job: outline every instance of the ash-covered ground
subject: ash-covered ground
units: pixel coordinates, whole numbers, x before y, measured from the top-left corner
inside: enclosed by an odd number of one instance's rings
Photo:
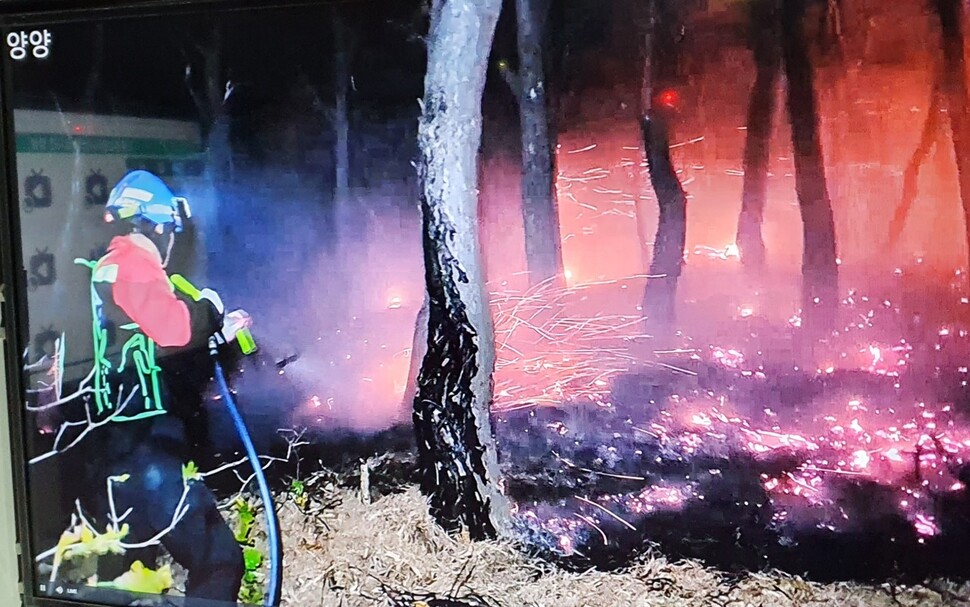
[[[797,310],[786,316],[777,284],[755,288],[748,301],[719,296],[716,303],[688,296],[681,318],[692,332],[661,341],[633,319],[605,313],[627,291],[636,296],[635,280],[560,293],[520,297],[496,314],[500,358],[496,375],[496,424],[507,492],[516,504],[516,519],[530,546],[573,569],[622,567],[653,545],[672,558],[695,558],[727,571],[778,569],[819,580],[925,579],[932,576],[967,577],[970,561],[961,548],[970,538],[970,422],[968,303],[965,278],[958,272],[940,276],[917,264],[875,281],[844,277],[843,298],[836,330],[819,344],[806,346]]]

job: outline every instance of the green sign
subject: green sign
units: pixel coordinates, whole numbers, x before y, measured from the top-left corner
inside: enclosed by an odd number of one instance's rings
[[[202,146],[198,142],[149,138],[93,136],[83,136],[75,137],[58,134],[31,134],[16,135],[16,149],[19,154],[71,154],[75,153],[136,156],[145,157],[170,156],[184,156],[202,153]]]

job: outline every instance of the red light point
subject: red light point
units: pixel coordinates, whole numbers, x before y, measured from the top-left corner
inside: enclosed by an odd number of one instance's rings
[[[670,109],[675,109],[679,104],[680,99],[678,94],[675,90],[667,89],[660,92],[658,96],[659,104]]]

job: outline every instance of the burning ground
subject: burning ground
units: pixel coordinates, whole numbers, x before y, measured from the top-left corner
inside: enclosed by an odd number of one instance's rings
[[[785,310],[793,288],[778,280],[736,288],[750,296],[706,298],[712,271],[743,281],[736,260],[699,251],[696,271],[685,282],[682,322],[694,331],[665,339],[650,334],[637,312],[643,277],[522,293],[497,287],[492,292],[497,348],[494,415],[506,493],[514,500],[518,542],[474,543],[444,535],[428,518],[408,461],[389,473],[381,463],[370,474],[374,503],[361,504],[357,462],[389,449],[408,450],[409,428],[324,449],[342,454],[343,478],[315,483],[310,506],[284,499],[288,604],[407,604],[404,599],[434,594],[468,598],[468,604],[531,605],[802,605],[959,604],[970,567],[961,547],[970,539],[968,355],[970,348],[965,276],[956,272],[942,277],[919,264],[888,273],[879,281],[846,275],[839,329],[814,350],[800,343],[801,323],[796,310]],[[305,475],[316,454],[303,454]]]
[[[784,309],[780,293],[765,288],[747,304],[693,300],[682,320],[695,331],[664,341],[646,333],[638,317],[607,315],[619,300],[638,298],[643,280],[615,281],[551,293],[527,294],[497,302],[496,422],[508,494],[514,499],[520,531],[545,556],[574,569],[621,567],[653,544],[672,557],[699,559],[728,572],[775,568],[821,580],[921,579],[938,575],[965,578],[970,564],[959,549],[970,536],[970,483],[967,372],[968,334],[964,277],[958,272],[942,278],[917,265],[891,273],[878,287],[869,279],[865,289],[846,288],[838,330],[814,348],[801,343],[801,319],[793,309],[784,323],[768,318]],[[710,277],[697,280],[689,292],[710,284]],[[915,292],[912,285],[938,285]]]

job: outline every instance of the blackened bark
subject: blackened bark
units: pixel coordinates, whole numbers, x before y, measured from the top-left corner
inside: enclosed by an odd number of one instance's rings
[[[657,63],[657,46],[658,15],[662,14],[655,0],[647,3],[644,41],[642,50],[643,72],[640,104],[642,113],[641,126],[644,149],[651,185],[658,201],[659,217],[649,270],[649,275],[643,298],[643,311],[651,326],[665,330],[671,329],[676,316],[676,294],[678,281],[683,268],[686,239],[686,196],[671,160],[668,128],[663,108],[654,108],[653,100],[655,79],[659,71]],[[645,209],[640,205],[637,210],[641,242],[645,241],[643,230]]]
[[[766,254],[762,230],[767,197],[768,166],[772,123],[774,118],[776,89],[781,65],[778,0],[757,0],[752,7],[751,26],[751,41],[756,71],[756,78],[751,90],[747,119],[747,129],[743,163],[744,177],[742,196],[742,205],[738,221],[737,240],[742,262],[751,269],[758,270],[764,266]]]
[[[918,180],[921,168],[939,138],[942,128],[942,72],[937,78],[933,86],[929,111],[922,130],[920,140],[909,161],[903,175],[902,195],[889,226],[889,234],[887,248],[892,249],[897,246],[918,193]]]
[[[522,207],[527,265],[531,284],[535,285],[548,280],[560,281],[563,273],[559,219],[555,180],[554,140],[551,132],[543,47],[543,26],[547,20],[549,11],[548,0],[516,0],[518,63],[518,89],[515,93],[518,102],[521,132],[522,182]]]
[[[654,243],[650,274],[644,294],[644,312],[652,324],[669,328],[675,319],[677,284],[683,268],[686,239],[686,196],[670,157],[667,127],[660,112],[652,112],[651,116],[644,117],[641,124],[645,152],[651,183],[657,197],[659,208],[659,221]]]
[[[508,502],[498,489],[498,468],[489,415],[495,352],[477,228],[477,157],[482,131],[481,103],[488,57],[502,0],[482,0],[476,3],[437,1],[432,5],[424,102],[419,127],[419,157],[418,170],[429,321],[428,346],[419,377],[413,417],[417,441],[421,492],[429,497],[431,515],[448,530],[466,529],[472,538],[486,538],[508,530]]]
[[[838,302],[838,269],[833,211],[827,188],[824,163],[818,125],[817,104],[813,73],[803,27],[806,0],[785,0],[782,4],[782,41],[783,59],[788,86],[787,104],[793,139],[796,191],[803,223],[802,297],[803,324],[812,333],[823,333],[834,325]]]
[[[964,210],[967,239],[968,255],[970,255],[970,122],[968,114],[968,86],[965,61],[966,44],[964,27],[965,17],[961,0],[935,0],[935,7],[941,22],[944,60],[943,66],[943,97],[945,101],[950,122],[954,152],[956,159],[961,201]]]

